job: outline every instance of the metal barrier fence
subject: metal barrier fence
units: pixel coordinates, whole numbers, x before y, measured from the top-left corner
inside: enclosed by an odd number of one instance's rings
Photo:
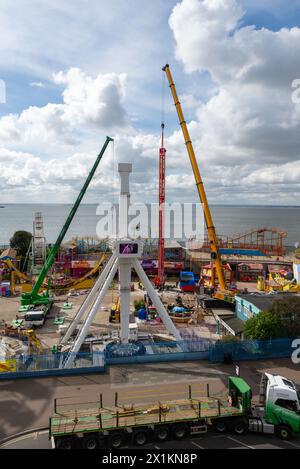
[[[150,363],[171,361],[192,360],[208,360],[209,358],[210,348],[211,342],[206,339],[197,338],[197,339],[173,342],[144,342],[145,352],[144,354],[129,356],[123,356],[114,357],[106,353],[106,363],[109,365],[118,364],[141,363]]]
[[[207,360],[209,357],[209,351],[210,343],[207,339],[200,339],[177,342],[143,342],[144,353],[137,356],[111,356],[106,352],[102,351],[75,354],[73,366],[67,369],[60,367],[68,355],[67,353],[56,353],[45,355],[21,355],[11,360],[0,357],[0,379],[32,377],[39,376],[46,376],[102,372],[106,371],[106,366],[114,364],[136,363],[191,360]]]
[[[93,353],[83,353],[75,354],[76,356],[72,367],[68,369],[60,368],[60,365],[67,355],[66,353],[56,353],[44,355],[28,355],[24,354],[20,355],[16,358],[10,359],[0,357],[0,379],[24,378],[31,377],[51,376],[92,373],[104,372],[106,369],[106,358],[104,352],[95,352]]]
[[[245,360],[253,360],[277,358],[290,358],[293,352],[292,343],[294,339],[290,338],[285,338],[283,339],[276,339],[264,341],[260,340],[251,340],[228,342],[218,342],[211,344],[210,349],[209,360],[212,362],[240,361]]]
[[[0,379],[6,379],[77,374],[100,373],[106,371],[107,365],[165,362],[189,360],[207,360],[213,363],[231,361],[254,360],[291,357],[293,351],[292,344],[294,339],[290,338],[260,341],[212,342],[206,339],[198,339],[175,342],[143,342],[144,351],[141,355],[123,356],[114,356],[106,351],[101,351],[76,354],[72,368],[60,368],[68,353],[56,353],[45,355],[21,355],[14,359],[0,358]]]

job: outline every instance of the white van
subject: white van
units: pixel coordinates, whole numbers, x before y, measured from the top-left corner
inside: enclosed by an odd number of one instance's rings
[[[30,328],[33,327],[38,327],[44,325],[46,317],[45,312],[42,310],[38,311],[30,311],[25,314],[24,319],[23,325]]]

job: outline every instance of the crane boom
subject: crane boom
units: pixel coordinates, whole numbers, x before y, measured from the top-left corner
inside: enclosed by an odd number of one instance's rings
[[[180,125],[181,126],[186,145],[193,171],[200,200],[203,206],[205,220],[208,232],[209,241],[210,241],[211,256],[215,263],[216,270],[221,290],[226,290],[226,282],[224,273],[222,267],[222,262],[220,254],[215,230],[203,183],[194,151],[192,143],[184,117],[170,70],[169,65],[167,64],[163,67],[163,71],[166,73],[178,116]]]
[[[107,136],[104,144],[88,176],[66,220],[61,230],[55,243],[52,247],[35,284],[31,292],[23,294],[21,298],[21,305],[40,304],[47,304],[50,302],[49,298],[48,291],[43,295],[39,295],[39,291],[49,270],[52,266],[61,244],[66,233],[82,200],[94,174],[110,141],[114,140]]]

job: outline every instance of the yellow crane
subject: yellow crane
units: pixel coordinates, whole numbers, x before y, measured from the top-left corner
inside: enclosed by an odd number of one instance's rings
[[[214,262],[219,283],[221,291],[216,293],[215,296],[226,301],[232,301],[233,296],[233,292],[227,290],[225,277],[222,265],[222,261],[218,246],[217,237],[205,191],[203,182],[200,173],[189,132],[184,118],[181,106],[172,77],[169,65],[167,63],[162,69],[166,74],[169,84],[180,123],[185,141],[186,146],[194,175],[199,196],[203,207],[205,220],[207,228],[210,245],[211,257]]]
[[[42,349],[42,345],[40,340],[36,335],[33,329],[29,329],[25,331],[22,331],[22,334],[28,337],[28,354],[31,355],[34,353],[39,354],[40,354]]]

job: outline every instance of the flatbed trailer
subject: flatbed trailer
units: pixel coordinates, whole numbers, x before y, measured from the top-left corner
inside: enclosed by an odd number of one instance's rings
[[[248,430],[248,422],[244,416],[251,402],[251,391],[248,385],[241,378],[231,377],[229,381],[229,396],[216,397],[207,396],[195,399],[191,395],[191,387],[189,387],[189,397],[184,399],[172,400],[162,402],[158,401],[147,404],[118,405],[116,395],[115,406],[107,408],[103,406],[101,396],[98,403],[90,404],[90,408],[82,408],[78,405],[69,410],[66,405],[60,406],[55,401],[55,413],[50,419],[49,436],[54,442],[55,448],[69,449],[77,447],[92,449],[100,446],[105,447],[120,448],[129,438],[134,445],[144,445],[150,438],[162,442],[169,438],[181,439],[187,436],[206,432],[211,424],[216,430],[222,432],[229,428],[240,435]]]

